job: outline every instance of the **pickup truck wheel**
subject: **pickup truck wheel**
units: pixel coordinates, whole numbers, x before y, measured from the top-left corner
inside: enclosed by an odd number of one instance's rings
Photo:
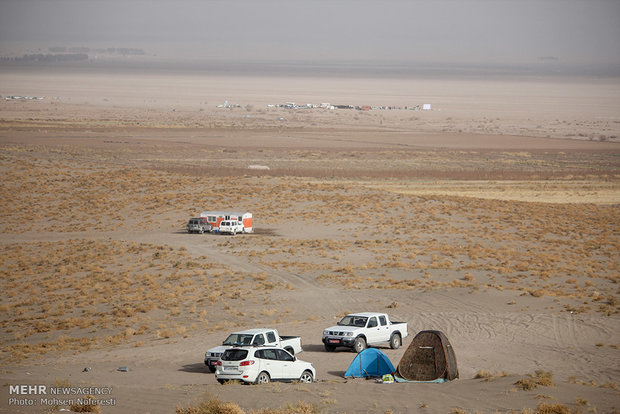
[[[283,349],[285,350],[291,354],[292,355],[296,354],[295,353],[294,349],[290,347],[287,347]]]
[[[264,371],[260,373],[256,379],[255,383],[258,384],[266,384],[270,382],[270,377],[268,373]]]
[[[354,347],[355,352],[359,353],[366,349],[366,344],[367,346],[365,339],[361,337],[357,337],[354,343],[353,349]]]
[[[391,349],[397,349],[400,347],[401,343],[401,338],[399,334],[395,333],[393,333],[389,341]]]
[[[209,370],[211,373],[215,373],[216,369],[215,366],[211,365],[208,365]]]
[[[307,370],[303,372],[299,380],[302,383],[312,383],[314,379],[314,378],[311,372]]]
[[[336,348],[335,346],[326,344],[324,346],[326,351],[329,352],[334,352]]]

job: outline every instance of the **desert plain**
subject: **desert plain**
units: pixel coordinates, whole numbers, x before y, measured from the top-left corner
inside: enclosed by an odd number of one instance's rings
[[[10,395],[11,386],[23,384],[51,387],[110,387],[113,403],[92,408],[103,413],[283,412],[328,413],[612,413],[620,411],[620,83],[617,79],[540,76],[417,76],[220,73],[98,66],[48,67],[0,65],[1,273],[0,326],[1,362],[0,413],[42,413],[84,409],[70,404],[41,403],[41,395]],[[444,331],[456,351],[460,379],[444,384],[389,384],[342,378],[355,353],[323,351],[321,332],[348,312],[383,311],[409,324],[409,335],[400,349],[381,348],[396,366],[415,333],[429,328]],[[203,364],[204,351],[220,343],[231,331],[254,327],[275,327],[284,335],[301,335],[305,351],[297,356],[314,364],[318,376],[314,384],[220,385]],[[206,210],[252,211],[255,233],[234,236],[186,234],[186,221]],[[290,109],[273,106],[287,102],[390,106],[398,109]],[[35,400],[33,407],[9,402],[15,398]],[[3,99],[7,96],[38,97],[43,99]],[[432,110],[411,109],[429,103]]]

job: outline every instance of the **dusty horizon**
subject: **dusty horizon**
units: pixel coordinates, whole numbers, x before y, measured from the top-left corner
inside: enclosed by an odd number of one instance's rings
[[[312,2],[270,0],[259,4],[248,0],[233,2],[207,1],[160,2],[151,6],[139,0],[116,2],[46,1],[36,0],[22,1],[6,0],[0,6],[0,56],[18,56],[22,53],[45,53],[54,47],[99,49],[116,48],[143,49],[145,55],[165,60],[232,61],[249,63],[263,61],[274,63],[337,64],[356,62],[366,65],[418,65],[442,68],[480,69],[485,67],[507,71],[514,70],[566,74],[618,74],[620,66],[620,30],[617,24],[620,4],[609,0],[581,1],[516,1],[490,2],[478,0],[451,1],[394,1],[387,3],[369,0],[360,1]]]

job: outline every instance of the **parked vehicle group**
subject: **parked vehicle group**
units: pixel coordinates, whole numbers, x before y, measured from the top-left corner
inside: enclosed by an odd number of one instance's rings
[[[223,383],[233,380],[259,384],[274,381],[298,381],[304,383],[310,383],[316,380],[316,371],[311,363],[296,359],[303,350],[300,336],[281,336],[275,328],[256,328],[231,333],[221,344],[206,351],[203,362],[215,375],[218,382]],[[346,315],[338,324],[324,330],[322,340],[326,351],[333,352],[339,347],[348,348],[359,354],[369,346],[388,345],[393,349],[400,347],[403,339],[408,336],[408,325],[404,322],[392,322],[386,313],[365,312]]]
[[[242,233],[251,233],[254,231],[252,213],[246,212],[222,211],[205,211],[200,213],[200,217],[191,218],[186,226],[188,233],[198,233],[202,234],[206,232],[213,233],[229,234],[234,235]]]

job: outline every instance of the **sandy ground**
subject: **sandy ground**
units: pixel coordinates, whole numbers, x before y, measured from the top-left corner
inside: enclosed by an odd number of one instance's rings
[[[611,413],[620,410],[620,326],[618,315],[620,188],[619,184],[620,84],[617,80],[420,80],[241,77],[113,72],[16,70],[2,67],[2,95],[42,96],[42,100],[0,101],[0,141],[3,179],[2,262],[2,351],[0,413],[56,412],[68,406],[40,402],[45,395],[9,395],[10,386],[20,384],[110,387],[114,405],[101,407],[102,413],[168,413],[210,397],[237,403],[246,411],[304,401],[324,412],[355,413],[535,412],[541,404],[559,404],[576,413]],[[461,379],[447,384],[380,384],[342,378],[355,353],[323,351],[321,332],[350,311],[383,311],[410,324],[409,339],[423,328],[445,331],[456,351]],[[299,358],[313,363],[319,376],[316,384],[219,385],[201,362],[205,350],[218,344],[230,330],[272,325],[285,335],[301,335],[305,349]],[[230,207],[254,212],[257,233],[233,237],[184,234],[183,227],[189,215]],[[434,111],[391,110],[284,110],[266,105],[286,102],[405,106],[432,103]],[[552,372],[554,385],[524,391],[516,383],[538,371]],[[381,348],[396,366],[405,349]],[[33,399],[35,407],[14,405],[9,398]],[[226,100],[242,105],[234,110],[215,107]],[[248,165],[269,165],[267,172],[247,170]],[[70,338],[92,338],[76,345]]]

